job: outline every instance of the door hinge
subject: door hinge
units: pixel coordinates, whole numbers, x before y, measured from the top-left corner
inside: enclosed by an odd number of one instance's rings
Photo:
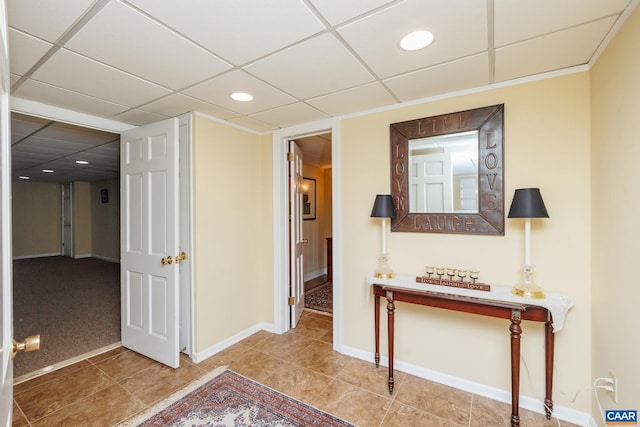
[[[289,297],[288,300],[288,305],[291,306],[295,305],[295,297]]]
[[[294,153],[292,152],[287,152],[287,160],[289,161],[293,161],[294,159]]]

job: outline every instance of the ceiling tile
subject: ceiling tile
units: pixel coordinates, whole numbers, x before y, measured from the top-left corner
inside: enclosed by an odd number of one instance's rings
[[[29,79],[25,81],[16,89],[12,91],[12,95],[16,97],[32,100],[42,103],[94,115],[101,117],[108,117],[127,110],[129,107],[106,101],[90,96],[68,90],[48,84]]]
[[[224,119],[238,116],[238,113],[233,112],[191,97],[177,93],[142,106],[138,109],[170,117],[175,117],[191,111],[199,111],[199,112]]]
[[[204,101],[224,108],[231,111],[243,114],[250,114],[295,102],[296,99],[284,93],[270,85],[240,70],[235,70],[183,91],[187,94]],[[254,98],[251,102],[239,102],[229,98],[232,92],[244,92],[252,94]]]
[[[29,0],[7,0],[7,15],[10,26],[51,42],[56,41],[94,2],[94,0],[75,0],[53,1]]]
[[[11,150],[16,150],[28,152],[39,152],[39,150],[44,153],[48,153],[57,156],[65,155],[76,152],[88,149],[90,146],[80,143],[54,140],[41,137],[39,133],[38,136],[31,137],[24,141],[13,146]]]
[[[331,34],[327,33],[313,38],[255,63],[246,67],[247,71],[264,80],[268,81],[287,92],[301,99],[309,98],[327,94],[372,81],[373,77],[351,53]],[[281,70],[288,70],[284,74]]]
[[[339,29],[339,33],[354,50],[372,69],[381,78],[385,78],[478,53],[488,48],[486,9],[486,2],[474,0],[460,0],[453,2],[446,0],[408,0],[354,22]],[[418,51],[409,52],[401,50],[399,46],[400,39],[409,32],[421,29],[427,29],[434,33],[434,42],[426,48]]]
[[[11,113],[11,124],[12,144],[21,139],[33,133],[51,123],[51,120],[26,115],[18,113]]]
[[[84,94],[108,101],[133,107],[153,100],[169,93],[168,90],[153,84],[64,49],[61,49],[56,53],[32,75],[33,78],[55,86],[61,86],[79,93]]]
[[[606,16],[621,12],[629,4],[629,0],[587,0],[573,1],[539,0],[527,2],[508,0],[494,0],[495,46],[500,47],[513,43],[568,28],[575,25],[585,23]]]
[[[548,71],[555,70],[579,64],[586,64],[590,59],[604,36],[614,23],[616,18],[612,17],[576,27],[498,49],[495,52],[495,81],[502,81],[526,76]]]
[[[232,67],[205,50],[121,3],[111,2],[105,7],[66,44],[67,48],[132,74],[172,89],[178,89],[194,84]]]
[[[68,143],[72,142],[92,146],[101,145],[111,141],[118,136],[112,133],[95,129],[85,128],[81,128],[77,126],[60,122],[56,122],[41,131],[38,135],[40,137],[52,140],[63,141]]]
[[[9,37],[11,41],[9,45],[10,71],[15,74],[24,75],[46,53],[53,45],[24,33],[10,29],[9,32]]]
[[[279,0],[276,6],[270,1],[256,0],[213,1],[185,0],[178,2],[160,2],[156,0],[130,0],[128,1],[193,40],[197,40],[201,45],[235,65],[243,64],[285,47],[325,29],[320,22],[300,0]]]
[[[296,103],[252,115],[253,118],[269,123],[271,123],[278,127],[285,127],[303,123],[315,121],[328,118],[327,115],[303,103]]]
[[[477,87],[489,83],[488,53],[483,53],[456,61],[443,64],[400,76],[384,80],[389,89],[404,102],[455,91]]]
[[[305,101],[309,104],[332,116],[336,116],[368,110],[392,104],[396,102],[392,95],[380,84],[376,82],[367,84],[354,88]]]
[[[330,24],[336,25],[358,16],[389,3],[390,3],[394,0],[373,0],[345,1],[337,2],[334,0],[310,0],[310,1]]]

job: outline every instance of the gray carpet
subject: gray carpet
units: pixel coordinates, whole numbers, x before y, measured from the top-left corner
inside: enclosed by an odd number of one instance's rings
[[[92,258],[76,259],[64,257],[48,257],[31,259],[13,260],[13,294],[14,336],[19,342],[30,335],[39,333],[41,337],[41,351],[18,354],[14,361],[14,376],[17,377],[120,341],[120,265]]]

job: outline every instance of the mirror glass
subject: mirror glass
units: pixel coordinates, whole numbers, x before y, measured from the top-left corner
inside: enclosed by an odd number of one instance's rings
[[[436,136],[409,140],[409,213],[478,213],[478,130]]]
[[[504,104],[485,107],[390,124],[391,166],[391,192],[397,216],[391,220],[391,231],[488,235],[504,235],[504,158],[503,154],[504,138]]]

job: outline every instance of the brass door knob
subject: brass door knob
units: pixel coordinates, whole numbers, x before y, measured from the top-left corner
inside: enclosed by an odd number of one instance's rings
[[[180,263],[179,262],[187,259],[187,254],[183,251],[178,255],[177,254],[176,259],[175,257],[176,263]]]
[[[172,264],[173,262],[173,258],[170,256],[167,257],[162,259],[161,261],[163,265]]]
[[[11,355],[11,359],[14,359],[17,352],[22,351],[28,352],[40,350],[40,336],[38,333],[37,335],[29,336],[23,342],[17,343],[14,338],[13,343]]]
[[[308,243],[308,239],[301,239],[301,243]]]

